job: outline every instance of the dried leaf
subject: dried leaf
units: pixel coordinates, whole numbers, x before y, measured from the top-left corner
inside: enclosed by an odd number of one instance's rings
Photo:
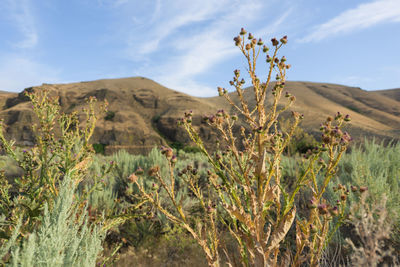
[[[264,203],[267,202],[273,201],[277,197],[279,188],[278,185],[273,185],[275,186],[270,186],[269,188],[265,190],[264,195]]]
[[[250,215],[245,213],[243,210],[239,211],[238,209],[229,209],[229,212],[233,215],[234,215],[236,219],[237,219],[242,223],[246,225],[249,229],[254,229],[254,224],[252,220],[251,219]]]
[[[291,227],[296,213],[296,209],[297,208],[293,207],[292,211],[285,216],[285,217],[277,228],[276,228],[271,236],[271,242],[270,242],[268,250],[270,251],[278,247],[287,234],[287,233]]]

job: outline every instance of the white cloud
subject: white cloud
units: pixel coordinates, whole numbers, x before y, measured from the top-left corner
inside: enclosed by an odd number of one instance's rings
[[[334,18],[316,27],[312,33],[299,40],[301,42],[319,41],[336,34],[347,33],[357,30],[364,29],[381,23],[394,22],[400,22],[400,0],[378,0],[373,2],[362,4],[353,9],[346,10]]]
[[[9,16],[10,21],[11,20],[22,36],[22,40],[12,45],[17,48],[24,49],[28,49],[32,48],[36,46],[38,42],[38,35],[37,30],[35,26],[35,20],[31,8],[31,4],[29,0],[7,0],[7,11],[6,16]]]

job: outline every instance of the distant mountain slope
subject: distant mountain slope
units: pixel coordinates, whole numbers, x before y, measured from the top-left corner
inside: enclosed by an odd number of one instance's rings
[[[194,97],[167,88],[151,80],[140,77],[133,78],[110,79],[68,84],[45,84],[41,86],[25,89],[30,90],[46,89],[59,96],[62,107],[65,112],[80,111],[85,104],[85,98],[95,96],[100,100],[108,100],[110,115],[106,120],[104,115],[99,118],[93,139],[94,143],[106,144],[109,152],[122,148],[135,152],[146,152],[154,146],[158,146],[167,142],[188,143],[188,138],[184,131],[176,126],[176,119],[182,116],[185,111],[193,110],[194,115],[194,125],[199,125],[202,136],[209,141],[215,139],[215,133],[199,122],[202,114],[211,114],[221,108],[233,112],[231,108],[222,97],[200,98]],[[305,118],[301,126],[308,132],[316,133],[319,125],[328,115],[332,115],[338,111],[352,116],[352,123],[348,130],[356,139],[365,136],[376,136],[380,138],[390,138],[400,139],[400,105],[395,96],[397,91],[390,90],[375,92],[369,92],[357,88],[331,84],[304,82],[288,82],[285,90],[291,92],[298,99],[292,108],[304,114]],[[29,103],[23,92],[19,94],[0,92],[0,103],[2,107],[0,117],[4,119],[8,137],[15,139],[20,145],[32,145],[34,140],[30,127],[34,119]],[[245,95],[251,105],[254,101],[251,97],[251,90],[246,90]],[[232,99],[237,100],[233,92]]]
[[[383,95],[390,98],[395,100],[400,101],[400,88],[396,88],[398,89],[389,89],[385,90],[373,91],[373,93],[381,95]]]

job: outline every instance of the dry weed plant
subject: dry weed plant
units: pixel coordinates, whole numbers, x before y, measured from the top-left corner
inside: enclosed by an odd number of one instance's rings
[[[40,90],[33,93],[26,93],[32,104],[33,111],[37,118],[37,124],[32,125],[32,130],[35,137],[35,146],[31,149],[24,149],[21,155],[15,147],[13,141],[8,141],[4,135],[4,125],[0,122],[0,141],[3,151],[16,162],[23,171],[23,175],[14,180],[10,185],[4,176],[1,178],[0,207],[1,214],[7,218],[8,229],[3,226],[3,236],[6,240],[20,218],[22,221],[21,234],[30,233],[40,222],[40,217],[45,203],[50,202],[58,196],[60,182],[66,174],[70,175],[75,184],[79,184],[85,176],[93,154],[89,140],[93,133],[96,120],[94,98],[88,99],[88,108],[84,110],[85,122],[84,126],[79,127],[78,113],[67,114],[61,113],[58,97],[50,96],[49,91]]]
[[[94,222],[91,217],[89,222],[81,223],[88,210],[88,197],[92,192],[100,187],[102,176],[93,178],[93,186],[78,188],[88,175],[88,170],[92,162],[94,152],[89,140],[93,134],[97,118],[96,114],[98,108],[95,97],[87,99],[87,105],[83,108],[81,117],[77,112],[66,114],[61,111],[58,97],[45,90],[36,90],[27,94],[32,104],[33,113],[37,118],[37,123],[32,126],[32,131],[35,138],[35,146],[22,151],[14,146],[14,142],[7,140],[4,134],[5,126],[0,122],[0,139],[1,149],[22,169],[22,175],[10,182],[6,179],[3,169],[0,174],[0,265],[22,259],[32,260],[34,250],[39,254],[48,252],[40,250],[47,246],[52,246],[51,242],[57,242],[65,244],[69,242],[78,242],[81,237],[82,244],[90,241],[91,235],[87,235],[88,240],[83,239],[84,230],[97,228],[98,233],[91,233],[101,248],[102,235],[110,229],[124,220],[120,218],[106,219],[102,216],[97,216]],[[80,236],[60,236],[55,240],[45,237],[47,243],[36,247],[33,239],[28,237],[40,230],[53,233],[57,229],[76,231]],[[23,249],[27,254],[20,257],[13,257],[16,248],[26,243],[29,238],[29,249]],[[60,191],[66,177],[70,180],[72,192],[62,195]],[[68,218],[60,222],[58,213],[65,215],[75,215],[77,218]],[[112,166],[104,166],[104,176],[111,170]],[[97,253],[89,256],[91,261],[96,261]],[[47,262],[53,262],[57,257],[48,257]],[[54,210],[56,203],[65,203]],[[101,111],[106,108],[106,103],[100,107]],[[70,202],[64,200],[71,196]],[[83,255],[86,251],[77,251]],[[64,248],[59,246],[60,251]],[[51,221],[42,221],[46,219]]]
[[[285,57],[278,58],[278,52],[287,42],[287,37],[271,39],[272,51],[259,39],[242,29],[239,35],[234,38],[235,43],[247,61],[247,72],[250,76],[255,106],[251,105],[246,101],[243,88],[245,81],[240,75],[240,71],[235,69],[233,80],[229,82],[234,88],[239,100],[236,103],[226,89],[218,87],[219,95],[227,100],[247,124],[249,131],[242,127],[240,135],[235,135],[233,128],[238,119],[238,115],[232,115],[222,110],[213,115],[204,117],[204,121],[218,130],[220,138],[215,152],[209,152],[192,123],[193,112],[188,112],[178,122],[186,131],[192,140],[207,158],[212,167],[208,172],[208,186],[200,186],[196,169],[189,166],[178,173],[198,202],[200,214],[195,214],[185,211],[180,196],[176,194],[176,183],[177,179],[174,175],[174,165],[177,160],[171,148],[162,148],[162,152],[169,161],[170,173],[169,177],[161,177],[158,165],[151,168],[148,173],[159,180],[152,191],[145,190],[142,179],[134,179],[143,197],[152,204],[171,221],[187,230],[203,249],[209,266],[222,266],[222,258],[226,259],[229,266],[237,265],[234,255],[227,251],[221,232],[227,230],[236,242],[240,255],[240,266],[299,266],[303,264],[317,266],[327,241],[344,220],[346,200],[349,191],[345,186],[339,185],[335,187],[338,198],[336,206],[331,206],[324,197],[324,193],[336,173],[337,166],[351,139],[347,132],[343,132],[342,127],[351,119],[338,112],[334,117],[328,117],[321,126],[322,142],[307,154],[302,173],[295,178],[293,189],[284,188],[281,183],[282,176],[281,165],[282,155],[303,116],[296,111],[292,112],[291,126],[285,132],[280,126],[278,117],[295,102],[295,97],[284,90],[286,79],[286,71],[290,68]],[[312,193],[307,216],[300,217],[296,210],[295,198],[304,187]],[[268,67],[267,80],[262,83],[256,74],[257,59],[263,55]],[[165,190],[172,204],[168,206],[163,205],[159,196],[160,190]],[[278,104],[283,94],[287,100],[282,109]],[[266,100],[271,95],[273,105],[267,106]],[[317,178],[318,174],[323,177],[322,183],[318,185]],[[294,238],[287,237],[292,229]],[[273,76],[277,82],[272,83]]]
[[[382,196],[380,203],[370,204],[367,203],[368,193],[362,194],[360,202],[351,206],[351,212],[349,216],[349,221],[354,227],[354,231],[356,238],[355,243],[349,238],[345,239],[352,249],[351,262],[353,266],[378,266],[398,265],[399,263],[392,247],[389,246],[386,241],[390,239],[392,232],[392,225],[388,220],[388,215],[386,207],[386,196]]]

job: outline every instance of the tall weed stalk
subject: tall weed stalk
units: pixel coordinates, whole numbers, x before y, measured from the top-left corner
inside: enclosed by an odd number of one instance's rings
[[[196,126],[192,124],[193,118],[192,112],[187,112],[178,122],[186,131],[192,140],[206,157],[211,166],[205,186],[200,183],[197,171],[189,166],[180,171],[178,175],[185,183],[189,191],[197,200],[200,213],[194,214],[185,211],[180,197],[176,190],[177,178],[174,173],[174,168],[178,161],[171,148],[162,148],[162,152],[168,160],[169,174],[164,176],[157,165],[149,169],[148,174],[158,179],[157,190],[146,190],[142,179],[134,179],[142,196],[170,220],[188,231],[204,251],[209,266],[220,266],[224,258],[230,266],[237,265],[235,254],[240,256],[240,266],[284,266],[288,264],[296,266],[306,263],[311,266],[317,266],[327,242],[332,234],[345,219],[344,209],[349,191],[344,185],[338,186],[336,192],[338,199],[337,205],[331,206],[324,197],[324,193],[336,174],[338,164],[352,138],[347,132],[343,132],[342,127],[351,119],[338,112],[335,116],[327,118],[321,126],[322,143],[309,152],[300,175],[294,177],[293,186],[289,188],[282,185],[282,156],[303,116],[293,110],[290,127],[281,127],[279,118],[295,101],[295,97],[284,90],[286,79],[286,72],[290,67],[285,57],[278,57],[278,52],[287,42],[287,37],[271,39],[271,52],[261,39],[257,39],[251,34],[242,29],[239,35],[234,38],[234,42],[246,59],[246,69],[251,81],[253,102],[247,101],[243,87],[245,83],[239,70],[235,70],[233,79],[229,82],[237,95],[236,99],[224,88],[218,87],[219,95],[225,98],[239,115],[229,114],[222,109],[212,115],[203,117],[203,121],[218,131],[220,138],[215,152],[208,151],[199,135]],[[307,190],[311,192],[308,212],[300,216],[297,211],[295,200],[301,190]],[[266,82],[261,82],[256,73],[257,58],[263,57],[268,67]],[[222,234],[225,228],[236,242],[238,253],[229,253]],[[242,127],[238,135],[233,129],[240,115],[247,127]],[[166,206],[160,197],[161,192],[165,192],[171,204]],[[283,94],[287,102],[281,107],[280,102]],[[322,183],[317,183],[317,176],[323,176]],[[329,227],[334,221],[336,226]],[[267,99],[273,104],[267,105]]]

